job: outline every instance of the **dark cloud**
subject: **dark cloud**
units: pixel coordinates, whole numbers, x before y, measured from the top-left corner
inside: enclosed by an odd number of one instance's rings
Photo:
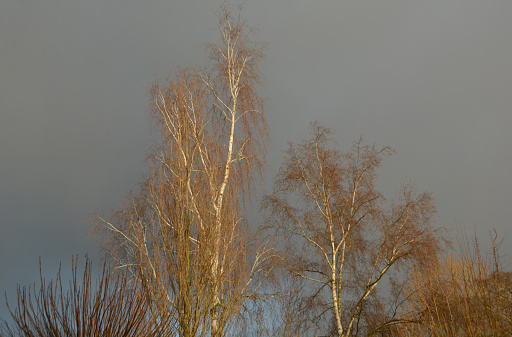
[[[512,182],[509,176],[512,165],[511,134],[512,42],[511,1],[325,1],[319,2],[279,0],[247,3],[244,14],[249,24],[259,29],[259,39],[270,43],[264,68],[268,84],[262,91],[267,98],[267,116],[271,130],[272,148],[269,154],[269,181],[277,169],[287,141],[305,138],[307,124],[314,119],[334,128],[339,145],[346,150],[362,133],[368,141],[396,148],[398,153],[384,165],[379,183],[389,193],[404,178],[416,181],[419,189],[432,191],[438,202],[440,224],[454,229],[457,224],[483,236],[494,226],[502,234],[510,234],[508,212]],[[1,206],[0,231],[0,291],[14,292],[16,282],[26,283],[38,280],[37,261],[40,255],[51,276],[63,260],[68,266],[72,255],[88,253],[97,260],[95,241],[88,237],[90,222],[84,221],[90,213],[117,207],[129,189],[135,189],[143,171],[145,151],[151,145],[145,91],[154,78],[164,78],[177,69],[205,63],[204,44],[216,41],[216,4],[209,1],[119,0],[98,0],[3,1],[0,5],[0,198]]]

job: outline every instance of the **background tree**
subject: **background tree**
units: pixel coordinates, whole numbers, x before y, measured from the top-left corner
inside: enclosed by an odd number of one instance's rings
[[[479,242],[475,237],[471,242],[464,234],[459,234],[459,241],[458,250],[446,255],[443,261],[432,263],[428,269],[416,271],[410,285],[413,296],[407,301],[405,310],[418,312],[418,324],[411,325],[398,329],[392,329],[390,335],[399,336],[512,336],[512,273],[505,271],[502,266],[499,251],[500,242],[494,237],[492,241],[492,251],[487,256],[481,252]]]
[[[207,70],[191,69],[180,72],[164,85],[157,83],[150,89],[151,111],[161,136],[161,146],[149,156],[151,170],[139,193],[131,198],[124,209],[114,213],[112,219],[102,219],[102,225],[108,232],[107,253],[113,257],[119,267],[127,267],[144,290],[160,318],[170,322],[178,336],[220,336],[236,330],[236,318],[250,294],[249,286],[261,260],[261,255],[253,255],[251,267],[247,263],[247,223],[243,215],[244,203],[255,183],[262,177],[267,134],[262,101],[256,92],[260,79],[259,65],[263,57],[263,45],[252,42],[250,31],[239,17],[234,17],[225,8],[220,21],[221,44],[208,46],[212,66]]]
[[[400,323],[402,319],[392,307],[386,306],[385,297],[377,295],[377,288],[387,276],[388,284],[397,295],[402,290],[405,270],[435,257],[440,246],[439,237],[430,222],[435,210],[432,198],[428,193],[416,195],[410,185],[401,186],[399,198],[388,209],[383,206],[384,198],[375,186],[376,171],[384,158],[393,152],[388,146],[378,150],[375,146],[364,145],[362,139],[354,144],[352,151],[344,154],[335,149],[330,135],[331,131],[317,123],[310,125],[311,138],[297,145],[291,144],[286,152],[285,159],[275,181],[273,193],[264,197],[262,207],[265,212],[267,226],[272,229],[286,241],[282,256],[286,261],[285,266],[291,277],[298,277],[310,282],[312,290],[311,297],[322,303],[323,309],[319,316],[331,313],[335,336],[348,336],[371,333],[386,325]]]

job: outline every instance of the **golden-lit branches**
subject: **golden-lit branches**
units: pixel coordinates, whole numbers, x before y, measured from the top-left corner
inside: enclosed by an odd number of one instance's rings
[[[262,205],[266,215],[266,223],[288,242],[284,251],[285,267],[291,275],[309,281],[313,289],[312,296],[325,303],[322,314],[331,313],[336,336],[351,336],[358,332],[369,333],[380,325],[394,321],[396,317],[381,317],[377,319],[370,312],[381,312],[385,309],[376,289],[385,277],[392,275],[391,270],[396,266],[404,267],[421,264],[423,259],[435,256],[439,246],[439,239],[429,223],[435,212],[432,197],[427,193],[416,195],[412,187],[407,185],[403,186],[399,198],[389,209],[383,206],[383,197],[375,187],[376,171],[384,158],[392,153],[391,149],[365,145],[360,139],[349,153],[341,153],[333,145],[329,129],[314,122],[311,126],[311,138],[297,145],[292,143],[286,153],[285,160],[275,181],[273,194],[265,196]],[[393,284],[399,287],[398,279],[393,279]]]
[[[418,313],[415,317],[417,324],[405,326],[400,329],[390,329],[389,335],[398,336],[512,336],[512,274],[503,269],[499,252],[500,244],[495,236],[492,241],[492,250],[490,255],[484,255],[476,238],[471,241],[462,234],[458,234],[458,250],[446,255],[443,261],[436,261],[425,268],[416,270],[409,284],[412,294],[404,310]]]
[[[102,226],[109,231],[108,252],[115,260],[118,266],[128,268],[147,295],[161,319],[173,322],[178,336],[220,336],[236,329],[236,318],[250,293],[249,286],[259,268],[247,262],[247,222],[243,216],[244,202],[250,195],[251,189],[262,177],[267,138],[267,129],[263,111],[262,99],[257,95],[256,89],[260,82],[259,64],[263,57],[262,45],[252,42],[250,31],[238,17],[232,17],[226,9],[220,20],[221,43],[209,46],[212,68],[206,70],[192,69],[179,72],[166,84],[155,83],[150,90],[150,102],[151,112],[161,136],[161,146],[149,156],[150,174],[142,186],[140,193],[130,198],[127,206],[109,219],[102,219]],[[254,263],[261,263],[265,256],[256,253]]]

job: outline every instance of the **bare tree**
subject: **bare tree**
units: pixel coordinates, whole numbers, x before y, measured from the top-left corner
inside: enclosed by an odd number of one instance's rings
[[[369,335],[386,325],[397,324],[403,321],[392,308],[385,306],[385,298],[377,294],[378,287],[387,276],[387,285],[397,293],[402,289],[402,278],[406,269],[434,257],[440,246],[439,238],[429,222],[435,213],[432,197],[427,193],[415,195],[413,187],[406,185],[401,187],[399,199],[388,208],[383,207],[383,197],[375,187],[376,171],[384,158],[393,152],[388,146],[378,150],[375,146],[364,145],[361,140],[355,143],[352,151],[344,154],[334,148],[330,130],[316,123],[311,123],[311,139],[297,145],[291,144],[286,152],[285,159],[275,181],[273,194],[265,196],[261,206],[265,212],[267,226],[283,237],[286,243],[283,255],[287,262],[286,267],[291,276],[301,278],[310,282],[313,290],[311,296],[323,302],[324,313],[331,313],[335,336]]]
[[[35,286],[27,288],[18,286],[17,305],[13,310],[8,306],[14,322],[14,327],[5,324],[0,335],[5,336],[50,337],[64,337],[122,336],[129,337],[148,336],[160,336],[163,331],[158,329],[151,318],[148,303],[138,289],[129,283],[129,276],[125,273],[111,273],[111,269],[104,265],[100,280],[93,287],[90,261],[86,260],[82,281],[80,281],[78,273],[78,263],[76,258],[73,262],[72,281],[69,290],[64,290],[59,270],[56,281],[51,281],[47,284],[41,275],[39,289]]]
[[[259,65],[264,55],[262,51],[264,46],[251,40],[251,32],[239,17],[233,17],[226,8],[220,19],[221,44],[208,46],[212,67],[208,70],[189,69],[178,73],[165,85],[157,83],[150,89],[151,111],[161,136],[161,146],[149,156],[151,170],[138,195],[130,197],[127,206],[109,219],[102,219],[102,226],[110,232],[106,251],[116,260],[118,267],[127,267],[146,292],[160,318],[170,322],[178,336],[220,336],[236,329],[236,319],[241,307],[251,295],[250,285],[264,256],[258,252],[248,259],[247,221],[243,216],[245,200],[250,197],[252,187],[262,178],[267,138],[267,128],[263,112],[262,99],[255,93],[260,81]]]
[[[492,241],[492,251],[487,257],[482,253],[477,238],[470,240],[464,235],[459,233],[458,250],[446,255],[444,261],[439,261],[430,265],[428,269],[416,270],[410,284],[413,296],[407,301],[405,310],[418,312],[418,324],[410,325],[401,329],[392,329],[390,335],[397,336],[512,336],[512,273],[505,271],[502,266],[499,251],[500,244],[495,236]]]

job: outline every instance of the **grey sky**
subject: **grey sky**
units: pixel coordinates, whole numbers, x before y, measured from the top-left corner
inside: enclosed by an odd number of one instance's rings
[[[261,93],[267,98],[266,112],[272,138],[268,175],[269,182],[278,168],[287,140],[297,141],[307,136],[307,124],[315,119],[335,129],[340,148],[347,149],[360,135],[379,145],[390,145],[398,151],[381,169],[379,182],[386,193],[392,193],[403,178],[415,181],[419,191],[428,190],[434,193],[439,211],[438,224],[453,229],[458,224],[472,233],[475,228],[486,242],[488,231],[495,226],[509,245],[503,247],[510,260],[511,225],[508,213],[512,203],[512,110],[512,1],[435,0],[311,1],[260,0],[247,1],[243,15],[250,25],[259,29],[259,39],[269,43],[264,70],[267,82]],[[192,0],[0,0],[0,291],[14,293],[16,282],[25,283],[37,281],[39,255],[51,277],[61,261],[67,266],[73,254],[88,254],[97,259],[95,243],[89,236],[88,214],[118,207],[129,189],[135,189],[144,169],[144,156],[151,143],[145,90],[153,80],[171,75],[176,69],[205,64],[204,44],[217,41],[216,14],[220,1]],[[0,304],[0,317],[5,317],[5,309]]]

